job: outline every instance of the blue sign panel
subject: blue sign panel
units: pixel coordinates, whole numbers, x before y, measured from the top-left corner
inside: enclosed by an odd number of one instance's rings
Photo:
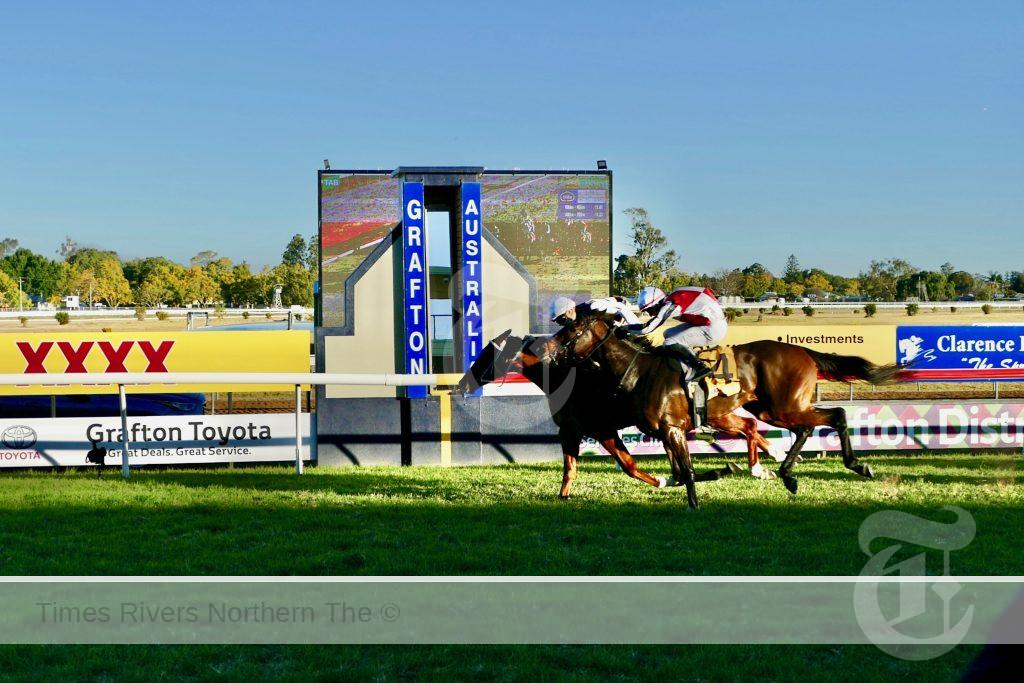
[[[481,184],[477,182],[464,182],[461,189],[462,203],[462,259],[461,263],[462,283],[462,331],[464,367],[467,372],[483,348],[482,283],[481,262],[482,244],[481,199]]]
[[[423,184],[418,182],[403,182],[402,207],[403,285],[405,314],[404,339],[406,372],[412,374],[429,374],[430,360],[428,341],[427,308],[428,284],[426,267],[424,189]],[[416,398],[426,397],[429,391],[424,385],[406,388],[406,396]]]
[[[587,189],[561,190],[558,194],[558,219],[578,219],[605,220],[607,216],[607,192],[603,189]]]
[[[898,326],[897,331],[897,361],[902,364],[909,364],[913,370],[991,370],[1024,368],[1024,326]]]

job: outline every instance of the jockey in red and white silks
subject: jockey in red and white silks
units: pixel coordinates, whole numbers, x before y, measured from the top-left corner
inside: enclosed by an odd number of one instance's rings
[[[677,321],[664,331],[664,347],[676,352],[696,373],[692,381],[699,381],[712,373],[711,369],[694,354],[692,347],[717,345],[724,339],[727,329],[727,321],[723,310],[712,290],[702,287],[682,287],[666,295],[659,288],[645,286],[638,295],[638,305],[641,311],[648,312],[652,317],[648,323],[640,325],[629,325],[628,331],[635,334],[649,334],[672,320]]]

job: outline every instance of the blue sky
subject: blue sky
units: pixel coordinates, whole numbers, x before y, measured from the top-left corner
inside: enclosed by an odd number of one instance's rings
[[[316,231],[316,170],[326,156],[335,167],[388,168],[403,164],[467,164],[501,168],[589,168],[601,157],[615,170],[615,207],[645,206],[668,235],[684,269],[704,271],[759,261],[778,272],[791,251],[806,265],[853,275],[875,257],[899,256],[932,269],[947,261],[973,271],[1023,269],[1024,158],[1024,2],[926,2],[540,3],[165,3],[141,5],[34,3],[4,6],[0,26],[0,234],[51,256],[64,235],[131,256],[161,254],[183,261],[204,248],[255,264],[275,262],[291,234]],[[617,248],[625,247],[626,220],[616,216]]]

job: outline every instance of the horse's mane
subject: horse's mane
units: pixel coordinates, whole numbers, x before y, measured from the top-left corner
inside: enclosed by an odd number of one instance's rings
[[[657,355],[661,348],[653,343],[647,335],[624,335],[617,338],[628,347],[646,353]],[[591,318],[599,320],[610,326],[614,324],[617,320],[614,315],[609,314],[597,311],[587,313],[586,318]]]

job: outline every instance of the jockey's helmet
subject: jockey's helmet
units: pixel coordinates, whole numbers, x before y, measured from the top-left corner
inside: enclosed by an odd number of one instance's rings
[[[646,286],[641,289],[638,295],[637,302],[637,306],[641,311],[645,311],[655,306],[665,299],[665,293],[659,288],[651,286]]]
[[[551,301],[550,308],[550,317],[552,321],[561,324],[565,324],[569,319],[574,318],[575,308],[577,304],[574,300],[566,296],[558,296]]]

